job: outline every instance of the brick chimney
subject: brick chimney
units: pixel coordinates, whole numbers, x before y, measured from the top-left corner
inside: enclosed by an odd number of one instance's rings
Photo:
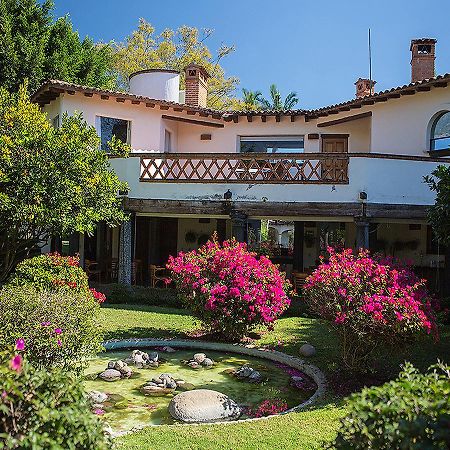
[[[188,105],[202,107],[206,108],[207,102],[207,91],[209,74],[202,66],[195,64],[190,64],[185,70],[185,103]]]
[[[376,81],[368,79],[363,78],[359,78],[355,83],[356,87],[356,98],[360,98],[374,94],[374,86],[376,83]]]
[[[437,40],[430,38],[423,38],[421,39],[417,39],[411,40],[410,50],[411,52],[411,81],[416,82],[435,77],[435,47]]]

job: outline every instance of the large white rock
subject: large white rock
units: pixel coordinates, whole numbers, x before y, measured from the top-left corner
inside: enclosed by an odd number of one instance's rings
[[[173,418],[189,423],[228,421],[237,419],[241,414],[241,410],[237,403],[226,395],[216,391],[204,389],[194,389],[194,390],[183,392],[175,396],[171,401],[169,405],[169,411]]]

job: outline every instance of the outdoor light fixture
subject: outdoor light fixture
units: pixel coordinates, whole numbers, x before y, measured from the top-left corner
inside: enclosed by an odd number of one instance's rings
[[[128,196],[129,192],[128,190],[119,190],[118,192],[118,196],[121,197],[123,197]]]
[[[366,192],[365,191],[361,191],[359,194],[359,200],[363,202],[367,200],[368,196]]]
[[[232,196],[232,192],[228,189],[224,194],[224,199],[228,201],[231,200]]]

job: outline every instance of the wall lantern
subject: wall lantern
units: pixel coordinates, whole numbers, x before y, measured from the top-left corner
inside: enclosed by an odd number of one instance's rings
[[[228,189],[224,194],[224,199],[228,201],[230,201],[232,198],[232,192]]]

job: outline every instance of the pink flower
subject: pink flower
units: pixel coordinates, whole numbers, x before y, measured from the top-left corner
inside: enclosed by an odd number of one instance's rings
[[[47,321],[46,322],[42,322],[41,325],[41,326],[46,327],[51,325],[51,322]]]
[[[62,342],[59,338],[57,341],[57,344],[60,348],[62,346]]]
[[[103,409],[98,408],[94,410],[94,412],[93,410],[94,414],[98,415],[102,415],[106,413],[105,412]]]
[[[23,359],[21,355],[16,355],[11,359],[10,364],[10,368],[15,371],[19,373],[21,372]]]
[[[54,331],[55,334],[60,335],[62,332],[63,331],[59,328],[56,328]]]
[[[15,349],[15,350],[22,351],[25,349],[25,343],[24,339],[21,338],[16,340]]]

